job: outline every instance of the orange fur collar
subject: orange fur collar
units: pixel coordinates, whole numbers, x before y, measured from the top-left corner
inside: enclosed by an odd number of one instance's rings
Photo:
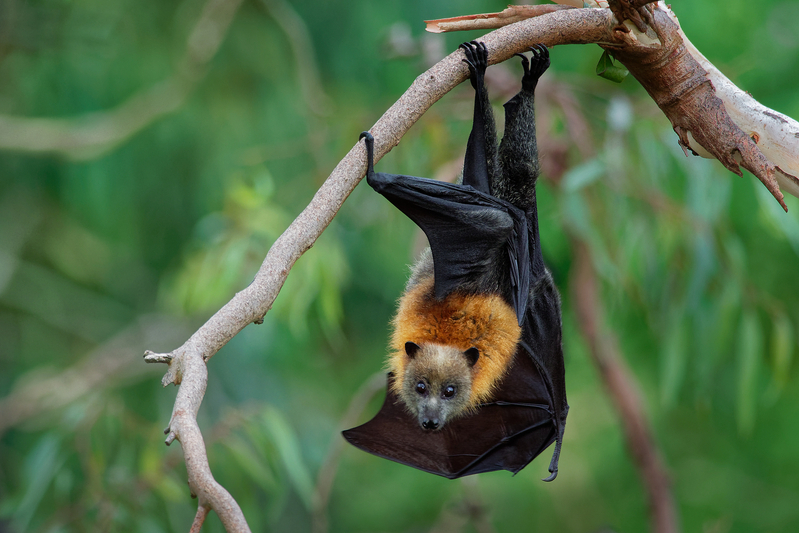
[[[430,343],[455,346],[460,352],[475,346],[481,355],[472,370],[472,389],[469,408],[490,400],[494,388],[507,370],[515,353],[521,334],[516,315],[512,308],[499,295],[468,295],[453,293],[442,300],[435,299],[432,275],[405,293],[399,303],[399,308],[393,323],[394,329],[392,337],[388,365],[395,377],[395,390],[401,390],[408,358],[403,347],[409,341],[419,344]]]

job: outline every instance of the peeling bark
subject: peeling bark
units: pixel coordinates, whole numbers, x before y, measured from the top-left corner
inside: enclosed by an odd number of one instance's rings
[[[678,27],[666,13],[656,9],[651,15],[651,22],[647,29],[647,36],[658,39],[660,46],[638,47],[634,45],[632,32],[622,26],[616,30],[620,39],[629,44],[621,47],[605,46],[630,72],[641,84],[670,121],[683,149],[697,154],[697,144],[718,160],[729,170],[741,176],[739,164],[755,175],[766,187],[787,212],[787,207],[775,175],[777,167],[764,156],[755,143],[730,117],[722,100],[716,95],[716,91],[705,70],[689,52],[682,39]]]

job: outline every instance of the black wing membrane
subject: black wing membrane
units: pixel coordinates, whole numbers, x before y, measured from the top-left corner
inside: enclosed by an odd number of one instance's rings
[[[475,280],[495,275],[493,271],[498,263],[497,258],[500,254],[507,254],[510,266],[513,306],[520,324],[523,320],[528,300],[530,283],[528,221],[524,212],[508,202],[479,191],[468,185],[454,184],[410,176],[372,172],[367,173],[368,183],[420,227],[427,236],[433,256],[435,296],[441,300],[455,289],[467,286]]]
[[[538,367],[531,358],[517,354],[512,367],[497,388],[499,395],[494,401],[480,406],[477,412],[451,422],[439,432],[426,432],[407,411],[400,400],[391,392],[393,376],[388,377],[387,395],[382,407],[376,416],[365,424],[343,432],[345,439],[355,446],[369,453],[434,474],[453,479],[463,476],[505,469],[515,474],[528,464],[558,438],[558,427],[556,415],[551,408],[552,400]]]

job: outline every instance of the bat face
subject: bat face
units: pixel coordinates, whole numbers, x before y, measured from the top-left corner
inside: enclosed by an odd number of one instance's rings
[[[399,396],[417,420],[422,429],[429,431],[441,430],[446,423],[467,411],[470,403],[472,380],[472,370],[479,356],[477,348],[470,348],[463,352],[454,347],[424,342],[421,346],[411,342],[405,342],[406,357],[410,360],[406,363]]]

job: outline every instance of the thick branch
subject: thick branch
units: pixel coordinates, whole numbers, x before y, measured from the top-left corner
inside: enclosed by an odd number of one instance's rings
[[[716,90],[704,69],[689,52],[681,36],[679,28],[663,9],[656,9],[652,14],[652,27],[647,34],[650,39],[657,39],[658,44],[645,47],[634,46],[639,40],[627,27],[621,27],[617,32],[620,39],[626,41],[631,45],[620,47],[605,46],[614,50],[615,57],[624,64],[650,95],[671,122],[679,138],[680,145],[697,153],[697,144],[717,159],[730,171],[742,176],[739,164],[754,174],[767,188],[787,211],[775,174],[781,174],[790,179],[795,177],[785,174],[766,158],[753,139],[748,135],[731,119],[723,102],[716,94]]]
[[[799,123],[791,118],[761,104],[748,93],[740,89],[718,70],[691,42],[683,32],[675,15],[670,10],[665,12],[677,27],[685,47],[691,55],[705,71],[708,78],[712,83],[717,96],[721,99],[731,119],[745,134],[749,136],[766,158],[777,167],[775,175],[781,189],[795,196],[799,197]],[[712,157],[712,155],[699,153],[705,157]]]
[[[671,122],[683,149],[704,157],[715,158],[731,171],[741,176],[739,164],[755,175],[786,210],[782,189],[799,198],[799,122],[763,106],[733,84],[702,56],[684,35],[673,12],[663,1],[645,0],[586,0],[597,11],[613,12],[613,31],[605,39],[593,41],[613,52],[646,89]],[[427,22],[436,31],[456,31],[481,27],[497,27],[524,16],[537,16],[536,10],[525,10],[511,5],[511,12],[459,17]],[[573,0],[554,0],[559,3],[573,5]]]

